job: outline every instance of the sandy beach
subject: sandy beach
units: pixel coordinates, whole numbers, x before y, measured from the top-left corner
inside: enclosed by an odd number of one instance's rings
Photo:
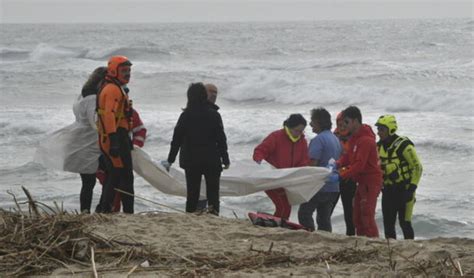
[[[90,215],[64,214],[18,217],[18,213],[2,211],[2,226],[0,256],[0,276],[21,275],[33,275],[57,277],[66,276],[90,277],[96,272],[99,277],[131,276],[136,277],[174,276],[249,277],[276,277],[299,276],[326,277],[353,276],[359,277],[392,276],[401,277],[424,276],[474,276],[474,240],[462,238],[441,238],[413,241],[372,239],[319,232],[296,231],[280,228],[268,228],[253,226],[248,219],[229,219],[206,214],[199,215],[161,212],[130,215],[121,214],[109,215]],[[15,226],[11,221],[19,221]],[[48,238],[42,239],[43,234]]]

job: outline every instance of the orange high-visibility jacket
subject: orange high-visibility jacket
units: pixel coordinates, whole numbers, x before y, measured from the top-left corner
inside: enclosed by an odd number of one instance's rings
[[[128,115],[130,107],[128,96],[120,86],[114,83],[107,83],[100,92],[98,97],[97,106],[99,141],[102,151],[112,160],[114,166],[119,168],[124,167],[120,157],[112,157],[109,155],[110,147],[110,140],[108,135],[116,132],[118,128],[123,128],[129,131],[130,129],[130,123]]]

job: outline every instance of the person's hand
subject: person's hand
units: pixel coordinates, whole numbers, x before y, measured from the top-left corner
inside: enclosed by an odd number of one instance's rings
[[[345,179],[349,178],[346,175],[346,174],[348,170],[348,168],[346,167],[342,167],[338,169],[338,171],[340,178]]]
[[[326,180],[326,181],[330,183],[334,183],[339,182],[339,175],[337,171],[334,171],[330,173]]]
[[[225,170],[230,168],[230,164],[226,164],[223,166],[223,170],[224,168]]]
[[[418,186],[414,184],[410,184],[406,190],[405,191],[404,196],[404,200],[405,202],[409,202],[413,200],[415,191],[416,191],[417,187]]]
[[[115,133],[111,133],[107,136],[109,136],[110,143],[110,147],[109,152],[110,156],[114,157],[118,157],[120,154],[120,146],[117,134]]]
[[[327,168],[330,169],[331,172],[336,172],[337,170],[337,165],[335,160],[333,159],[335,158],[332,158],[328,161]]]
[[[161,163],[161,164],[166,170],[168,173],[170,170],[170,166],[171,168],[172,163],[170,163],[166,160],[162,160]]]

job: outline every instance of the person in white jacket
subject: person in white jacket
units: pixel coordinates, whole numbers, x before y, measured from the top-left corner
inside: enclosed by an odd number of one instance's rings
[[[96,183],[96,172],[98,168],[100,152],[98,144],[98,136],[96,124],[96,96],[106,72],[107,67],[97,67],[89,77],[82,89],[81,93],[77,98],[73,105],[73,112],[75,116],[75,122],[72,124],[54,132],[41,142],[36,152],[34,160],[47,167],[70,172],[79,173],[82,181],[82,186],[80,196],[80,208],[81,212],[90,212],[93,193],[93,189]]]

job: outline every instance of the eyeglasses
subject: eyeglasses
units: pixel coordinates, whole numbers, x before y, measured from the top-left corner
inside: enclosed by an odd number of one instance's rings
[[[131,69],[130,66],[124,66],[120,67],[118,71],[119,71],[120,74],[124,75],[129,74],[131,73]]]

